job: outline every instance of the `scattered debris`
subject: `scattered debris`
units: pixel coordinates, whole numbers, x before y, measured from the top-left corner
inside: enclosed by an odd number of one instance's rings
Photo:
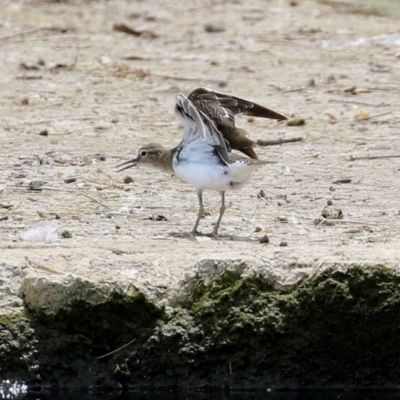
[[[126,176],[123,180],[124,184],[129,184],[134,182],[133,178],[129,176]]]
[[[204,25],[204,30],[209,33],[217,33],[226,31],[224,24],[220,23],[208,23]]]
[[[287,120],[287,126],[300,126],[305,125],[305,119],[301,118],[292,117]]]
[[[343,213],[341,209],[337,209],[329,206],[325,206],[327,207],[324,207],[321,213],[322,217],[326,218],[327,219],[343,219]]]
[[[349,93],[354,95],[357,94],[357,88],[356,86],[352,86],[343,90],[344,93]]]
[[[400,158],[400,155],[382,155],[378,156],[368,156],[358,157],[350,156],[348,161],[365,160],[385,159],[396,158]]]
[[[115,23],[113,26],[113,30],[119,32],[121,32],[129,34],[136,36],[145,37],[150,39],[154,39],[159,37],[163,35],[159,32],[147,29],[139,29],[131,27],[124,23]]]
[[[65,239],[68,238],[72,238],[73,235],[72,234],[69,230],[63,230],[61,233],[61,237]]]
[[[328,113],[325,113],[328,115],[329,121],[331,124],[335,124],[337,122],[337,118],[332,114]]]
[[[264,190],[262,189],[260,189],[257,195],[257,198],[266,198],[266,194]]]
[[[69,184],[69,183],[73,183],[77,181],[77,178],[75,177],[68,177],[63,179],[64,183]]]
[[[34,179],[28,183],[28,186],[30,190],[34,190],[38,191],[42,190],[42,188],[46,183],[47,182],[39,179]]]
[[[51,220],[61,219],[59,215],[60,214],[58,214],[54,212],[45,213],[45,212],[38,211],[38,215],[42,218],[44,219]]]
[[[335,224],[335,222],[331,220],[326,219],[322,217],[321,217],[314,219],[313,224],[314,222],[314,225],[318,226],[322,225],[327,226],[334,226]]]
[[[148,218],[149,220],[156,221],[168,221],[168,219],[164,216],[163,215],[158,213],[154,213],[153,215],[152,213],[152,216]]]
[[[53,26],[48,26],[50,27],[45,27],[37,28],[6,36],[2,37],[0,37],[0,41],[2,41],[6,40],[20,36],[24,36],[29,34],[36,33],[42,31],[50,31],[64,33],[71,31],[74,28],[64,28]]]
[[[77,60],[75,57],[75,59],[72,63],[60,62],[54,62],[46,63],[44,60],[40,59],[35,63],[23,62],[20,63],[20,68],[26,70],[48,70],[48,71],[60,69],[64,68],[68,69],[72,69],[75,65]]]
[[[336,184],[344,184],[351,183],[352,181],[352,180],[348,178],[343,178],[345,179],[340,179],[335,181],[335,182],[332,183]]]
[[[145,61],[149,61],[151,60],[150,57],[143,56],[139,55],[128,55],[130,56],[126,56],[122,57],[122,59],[127,60],[132,60],[137,61],[135,60]]]
[[[360,120],[366,120],[370,119],[370,116],[369,112],[365,109],[361,109],[357,110],[354,116],[355,119]]]
[[[27,256],[25,256],[25,260],[29,262],[30,264],[47,272],[59,275],[63,275],[63,274],[51,268],[45,266],[33,260]]]
[[[59,227],[53,223],[49,222],[40,222],[28,228],[25,232],[24,231],[21,235],[22,240],[40,242],[40,241],[47,242],[52,242],[59,239],[58,231]]]
[[[291,138],[286,138],[271,140],[264,140],[260,139],[256,141],[257,144],[261,146],[267,146],[278,145],[288,143],[299,142],[303,140],[303,137],[295,137]]]
[[[288,218],[285,216],[278,216],[277,219],[279,222],[284,223],[288,223]]]
[[[391,105],[388,103],[383,102],[376,104],[364,102],[347,100],[334,99],[330,99],[329,102],[342,103],[347,104],[351,104],[364,106],[375,107],[387,107]]]
[[[259,242],[265,244],[269,243],[269,236],[268,238],[267,234],[264,235],[258,238]]]

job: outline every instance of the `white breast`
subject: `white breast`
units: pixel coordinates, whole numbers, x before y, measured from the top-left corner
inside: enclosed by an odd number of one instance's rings
[[[174,158],[174,169],[176,176],[198,189],[219,191],[236,190],[241,189],[246,182],[250,179],[252,173],[256,166],[249,166],[248,164],[240,162],[236,162],[228,166],[217,163],[215,159],[211,158],[206,158],[196,157],[190,161],[184,160],[179,162]]]

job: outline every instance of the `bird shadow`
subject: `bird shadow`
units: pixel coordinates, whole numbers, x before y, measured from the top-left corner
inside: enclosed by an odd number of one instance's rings
[[[221,234],[215,235],[211,233],[204,233],[200,232],[196,234],[189,232],[169,232],[168,235],[177,238],[195,240],[200,237],[207,237],[214,241],[228,241],[249,242],[253,243],[258,241],[258,239],[245,236],[240,236],[228,234]]]

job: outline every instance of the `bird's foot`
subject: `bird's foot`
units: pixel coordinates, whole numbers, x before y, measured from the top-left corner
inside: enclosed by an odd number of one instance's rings
[[[196,230],[197,231],[192,231],[191,234],[195,236],[212,237],[216,237],[217,235],[217,231],[216,233],[214,229],[214,231],[210,233],[206,233],[200,232]]]

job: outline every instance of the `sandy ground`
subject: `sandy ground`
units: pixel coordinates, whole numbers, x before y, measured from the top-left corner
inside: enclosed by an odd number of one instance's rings
[[[285,0],[260,0],[168,2],[159,0],[139,1],[3,1],[0,13],[0,141],[0,181],[1,305],[11,304],[10,293],[16,293],[22,276],[28,272],[49,275],[43,268],[100,280],[131,280],[161,292],[174,285],[203,258],[246,258],[269,263],[287,280],[294,269],[308,270],[324,262],[382,262],[395,266],[400,261],[400,186],[400,158],[385,158],[400,155],[400,86],[400,40],[398,14],[388,15],[355,6],[335,6],[333,1],[301,1],[295,7]],[[252,181],[240,192],[227,193],[229,208],[223,218],[219,238],[185,236],[192,228],[197,212],[197,198],[192,187],[161,172],[139,168],[117,173],[114,166],[134,155],[141,145],[155,141],[171,147],[178,143],[183,129],[172,111],[177,93],[188,93],[198,86],[206,86],[252,100],[286,114],[306,118],[305,126],[293,127],[272,121],[239,117],[236,124],[248,130],[253,139],[272,139],[302,136],[303,142],[257,149],[261,158],[278,162],[256,172]],[[200,230],[210,232],[218,216],[219,194],[205,193],[206,208],[212,214],[201,221]],[[329,201],[344,214],[332,227],[314,223]],[[72,234],[71,239],[42,235],[24,236],[24,232],[38,226]],[[113,25],[123,23],[146,33],[138,36],[113,30]],[[220,32],[206,32],[206,23],[225,29]],[[258,239],[266,233],[271,241],[263,245]],[[168,221],[150,220],[157,213]],[[127,175],[134,180],[130,184],[123,183]],[[74,177],[76,181],[67,184],[64,179]],[[256,196],[262,188],[267,197]]]

